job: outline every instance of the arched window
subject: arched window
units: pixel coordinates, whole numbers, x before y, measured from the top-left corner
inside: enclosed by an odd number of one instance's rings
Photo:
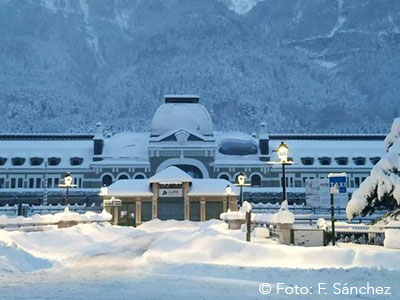
[[[176,167],[177,167],[188,174],[192,177],[194,178],[198,178],[202,179],[203,177],[203,175],[201,171],[198,167],[191,165],[185,165],[181,164],[183,165],[176,165]]]
[[[108,186],[112,184],[113,180],[111,176],[109,175],[104,175],[102,178],[102,186]]]
[[[145,179],[145,178],[142,174],[139,174],[135,175],[134,179]]]
[[[221,174],[219,177],[219,179],[224,179],[228,181],[230,181],[230,180],[227,174]]]
[[[255,174],[251,176],[251,186],[260,187],[261,185],[261,177],[257,174]]]
[[[125,180],[130,178],[125,174],[121,174],[120,176],[119,174],[118,180]]]

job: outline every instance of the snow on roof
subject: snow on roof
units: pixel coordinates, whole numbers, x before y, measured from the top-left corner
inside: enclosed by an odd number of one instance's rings
[[[119,180],[115,182],[109,186],[107,192],[107,196],[119,197],[128,196],[152,196],[153,194],[150,188],[149,179],[127,179],[125,180]]]
[[[259,154],[247,155],[227,155],[220,153],[217,149],[214,165],[236,165],[240,164],[251,165],[257,165],[264,164],[266,163],[259,160]],[[253,141],[257,144],[259,142],[250,135],[246,133],[240,132],[220,132],[216,131],[215,134],[215,138],[218,149],[223,141],[230,140]]]
[[[159,183],[173,183],[192,182],[193,178],[188,174],[177,167],[173,166],[171,166],[167,168],[152,176],[149,180],[150,183],[158,182]]]
[[[125,159],[132,158],[141,160],[148,159],[148,148],[149,132],[125,132],[113,136],[104,140],[104,147],[102,156],[105,158],[121,158]]]
[[[188,194],[190,196],[227,196],[226,189],[227,185],[230,185],[232,189],[232,197],[239,194],[238,188],[230,183],[229,181],[222,179],[193,179],[191,188]]]
[[[173,130],[187,129],[204,136],[213,136],[213,123],[209,114],[205,107],[203,105],[196,103],[166,103],[159,107],[153,117],[151,125],[151,136],[159,136]]]
[[[88,168],[90,163],[92,162],[93,150],[93,140],[39,140],[34,139],[30,140],[0,140],[0,157],[8,158],[6,162],[2,167],[7,168],[13,166],[11,160],[14,157],[26,158],[24,164],[17,167],[21,168],[26,167],[35,168],[33,167],[44,168],[44,163],[38,166],[31,166],[29,159],[35,157],[43,158],[46,159],[50,157],[54,157],[61,158],[60,164],[53,167],[84,168]],[[70,163],[70,158],[75,157],[83,158],[83,161],[81,165],[73,166]],[[49,166],[47,167],[51,168],[54,166]]]

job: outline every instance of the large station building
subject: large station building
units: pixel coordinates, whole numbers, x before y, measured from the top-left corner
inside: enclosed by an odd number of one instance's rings
[[[161,172],[170,167],[175,167],[185,172],[191,179],[189,186],[194,188],[205,179],[218,179],[234,183],[238,174],[244,173],[252,187],[245,188],[245,197],[254,202],[261,201],[275,202],[281,199],[282,181],[281,166],[266,164],[271,160],[278,160],[275,150],[283,140],[290,148],[290,157],[296,164],[288,167],[286,174],[289,201],[302,202],[305,198],[306,179],[326,178],[330,172],[347,172],[350,190],[358,187],[368,175],[372,167],[379,159],[383,152],[384,135],[372,134],[268,134],[265,123],[261,123],[259,132],[255,134],[240,132],[215,132],[210,115],[197,96],[166,96],[163,103],[154,114],[149,132],[127,132],[108,137],[103,136],[101,124],[98,124],[94,134],[0,134],[0,204],[22,201],[37,204],[44,202],[55,203],[63,202],[65,191],[58,187],[67,171],[72,174],[76,186],[71,192],[71,202],[101,203],[102,199],[98,194],[101,186],[108,186],[122,184],[131,184],[131,190],[140,182],[152,180]],[[159,213],[155,210],[145,213],[154,217]],[[152,189],[148,195],[143,197],[155,197]],[[207,212],[203,212],[200,218],[206,218]],[[187,198],[191,189],[187,186]]]

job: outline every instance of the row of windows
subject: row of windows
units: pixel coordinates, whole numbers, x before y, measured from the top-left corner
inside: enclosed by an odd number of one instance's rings
[[[348,157],[336,157],[334,159],[337,165],[348,165],[349,159]],[[321,166],[322,165],[331,165],[332,161],[332,157],[319,157],[318,160]],[[364,157],[356,157],[352,158],[352,160],[355,165],[365,165],[366,163],[366,158]],[[312,157],[303,157],[302,156],[301,161],[303,165],[313,165],[314,163],[314,158]],[[380,157],[373,157],[369,158],[370,162],[374,165],[380,160]]]
[[[10,159],[13,166],[21,166],[25,164],[26,160],[26,158],[20,157],[14,157]],[[29,162],[31,166],[39,166],[43,164],[44,160],[44,158],[38,157],[33,157],[29,159]],[[79,157],[71,157],[69,160],[70,165],[73,166],[78,166],[82,164],[84,160],[83,158]],[[47,162],[49,166],[56,166],[60,164],[61,160],[61,158],[55,157],[51,157],[47,159]],[[0,166],[5,165],[8,159],[3,157],[0,157]]]
[[[348,187],[354,188],[358,188],[362,182],[366,179],[366,176],[354,176],[353,179],[348,180]],[[250,183],[252,187],[260,187],[261,185],[261,179],[260,175],[256,174],[253,174],[250,178]],[[295,187],[295,176],[293,175],[287,175],[286,178],[286,187]],[[302,187],[306,187],[306,180],[309,179],[311,180],[316,178],[312,176],[303,176],[302,179]],[[217,178],[224,179],[230,182],[230,177],[226,174],[222,174]],[[281,188],[283,185],[282,178],[280,175],[280,184]],[[327,177],[318,177],[318,179],[324,179]],[[236,175],[235,182],[237,182],[237,177]]]
[[[115,179],[112,175],[107,174],[102,176],[102,186],[107,186],[111,185],[114,181],[119,180],[123,180],[130,179],[130,177],[126,174],[122,174],[118,175]],[[146,178],[144,174],[136,174],[131,178],[136,179],[144,179]]]
[[[21,188],[37,189],[45,187],[45,181],[43,177],[30,177],[26,179],[21,176],[13,176],[7,180],[4,178],[0,178],[0,188],[23,189]],[[53,177],[47,177],[47,188],[59,188],[59,184],[63,181],[60,177]],[[75,177],[73,183],[76,187],[81,188],[83,187],[83,177]],[[8,187],[7,185],[8,182]]]

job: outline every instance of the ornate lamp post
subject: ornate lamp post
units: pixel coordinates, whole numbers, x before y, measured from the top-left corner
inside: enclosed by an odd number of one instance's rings
[[[266,163],[271,164],[280,164],[282,167],[282,181],[283,191],[282,202],[286,200],[287,200],[286,189],[286,177],[285,166],[294,164],[294,162],[288,160],[289,150],[289,148],[283,141],[279,146],[276,151],[279,159],[279,161],[270,161]]]
[[[230,197],[232,193],[232,189],[230,185],[228,184],[226,187],[225,192],[228,198],[228,207],[230,207]]]
[[[63,184],[59,184],[59,187],[63,187],[66,188],[66,197],[65,206],[68,206],[69,204],[69,188],[78,186],[72,183],[73,179],[73,178],[69,172],[64,176],[64,182]]]
[[[243,186],[249,186],[252,184],[246,183],[246,178],[245,174],[241,173],[237,176],[237,183],[236,181],[235,185],[240,187],[240,206],[244,205],[243,204]]]

